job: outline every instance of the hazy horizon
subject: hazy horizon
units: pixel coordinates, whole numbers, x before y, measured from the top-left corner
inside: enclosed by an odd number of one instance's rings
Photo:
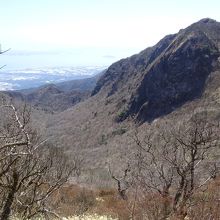
[[[1,34],[0,41],[3,50],[11,48],[9,52],[1,56],[0,63],[8,65],[3,70],[60,66],[92,65],[107,66],[120,59],[127,57],[155,44],[163,37],[168,34],[176,33],[181,29],[205,17],[210,17],[219,21],[220,17],[218,9],[220,6],[220,2],[216,0],[207,1],[203,0],[186,1],[162,0],[151,1],[143,0],[113,0],[109,1],[101,0],[95,0],[91,1],[87,0],[76,1],[66,0],[41,0],[37,1],[16,0],[0,2],[2,10],[0,17]]]
[[[60,67],[65,66],[63,67],[82,66],[108,66],[114,62],[120,59],[134,54],[139,52],[139,49],[132,48],[128,49],[124,48],[75,48],[67,50],[61,50],[39,51],[15,51],[12,49],[6,53],[1,55],[0,64],[7,64],[1,71],[32,68],[47,68]]]

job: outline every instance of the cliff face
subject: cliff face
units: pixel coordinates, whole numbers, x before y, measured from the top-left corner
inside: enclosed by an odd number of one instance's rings
[[[219,69],[218,57],[220,56],[219,48],[220,42],[220,23],[210,19],[203,19],[174,35],[170,35],[161,40],[158,44],[141,52],[141,53],[113,64],[101,78],[93,91],[93,96],[99,92],[106,93],[107,97],[122,93],[121,98],[125,100],[126,106],[125,111],[121,120],[131,115],[136,115],[140,121],[151,121],[161,116],[169,113],[178,107],[201,96],[205,88],[207,79],[212,72]]]
[[[135,84],[133,80],[134,80],[140,76],[143,70],[155,60],[168,46],[172,41],[176,35],[169,35],[165,37],[158,43],[158,44],[152,47],[150,47],[142,51],[138,54],[137,54],[125,59],[123,59],[111,65],[108,69],[105,74],[101,76],[94,89],[92,93],[92,95],[96,95],[102,89],[105,87],[108,87],[108,96],[115,94],[118,90],[119,92],[121,84],[132,83],[130,84]]]

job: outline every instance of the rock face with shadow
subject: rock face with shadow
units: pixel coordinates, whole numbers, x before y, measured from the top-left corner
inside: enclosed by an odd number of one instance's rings
[[[101,78],[98,82],[92,94],[94,95],[100,92],[106,92],[107,97],[111,96],[115,96],[121,92],[123,93],[122,97],[126,102],[126,111],[124,112],[122,120],[131,115],[136,115],[139,121],[151,121],[159,117],[167,114],[186,103],[200,97],[205,89],[206,85],[207,79],[212,72],[219,70],[220,42],[220,23],[210,19],[203,19],[198,22],[193,24],[187,28],[179,31],[177,34],[167,36],[154,46],[143,51],[141,53],[120,61],[112,65]]]

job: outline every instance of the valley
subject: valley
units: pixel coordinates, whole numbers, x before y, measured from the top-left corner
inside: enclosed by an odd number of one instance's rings
[[[167,35],[156,44],[130,57],[119,60],[107,68],[94,68],[47,70],[39,72],[21,72],[18,79],[14,79],[15,73],[9,74],[6,78],[6,73],[1,73],[2,84],[12,83],[8,77],[12,77],[15,83],[3,88],[1,94],[15,103],[26,103],[32,107],[32,122],[37,131],[48,146],[52,146],[56,149],[60,149],[73,161],[80,166],[80,172],[71,175],[66,186],[60,189],[66,197],[62,197],[62,193],[53,194],[56,203],[51,206],[60,206],[71,216],[71,209],[77,207],[78,213],[82,214],[91,211],[110,215],[119,219],[183,219],[202,219],[201,206],[205,208],[211,219],[220,219],[220,214],[218,208],[214,204],[211,210],[209,202],[213,204],[219,193],[219,186],[220,150],[219,146],[220,94],[220,23],[212,19],[205,18],[174,34]],[[34,77],[33,84],[28,81],[15,85],[25,77]],[[74,198],[78,198],[83,207],[73,206]],[[210,196],[210,200],[205,200],[205,185]],[[125,209],[130,210],[123,213]]]

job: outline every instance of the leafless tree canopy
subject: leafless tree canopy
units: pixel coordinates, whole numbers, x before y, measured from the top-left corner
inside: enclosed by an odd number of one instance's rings
[[[161,211],[161,219],[166,219],[171,216],[175,216],[179,219],[184,219],[187,214],[187,209],[192,205],[191,201],[195,192],[204,188],[209,181],[216,178],[218,171],[218,157],[217,157],[219,149],[219,125],[198,116],[194,116],[190,119],[176,125],[170,124],[159,126],[156,132],[148,130],[146,136],[143,140],[138,136],[138,132],[137,131],[133,137],[133,139],[137,148],[135,158],[134,175],[137,183],[145,192],[159,194],[163,202],[163,207]]]
[[[49,145],[45,140],[41,140],[37,135],[36,131],[33,130],[30,125],[30,116],[31,112],[30,108],[25,105],[21,108],[16,108],[16,106],[10,102],[3,100],[0,107],[0,114],[1,118],[0,125],[0,211],[1,209],[0,218],[6,220],[12,215],[19,215],[20,218],[27,219],[39,214],[43,214],[45,215],[52,214],[56,215],[50,207],[49,198],[53,192],[63,185],[67,181],[69,176],[76,168],[76,164],[68,162],[69,160],[62,150]]]
[[[1,48],[1,44],[0,46],[0,54],[3,54],[9,51],[10,49],[10,48],[6,50],[2,51]],[[0,69],[4,68],[6,65],[4,65],[0,67]]]

